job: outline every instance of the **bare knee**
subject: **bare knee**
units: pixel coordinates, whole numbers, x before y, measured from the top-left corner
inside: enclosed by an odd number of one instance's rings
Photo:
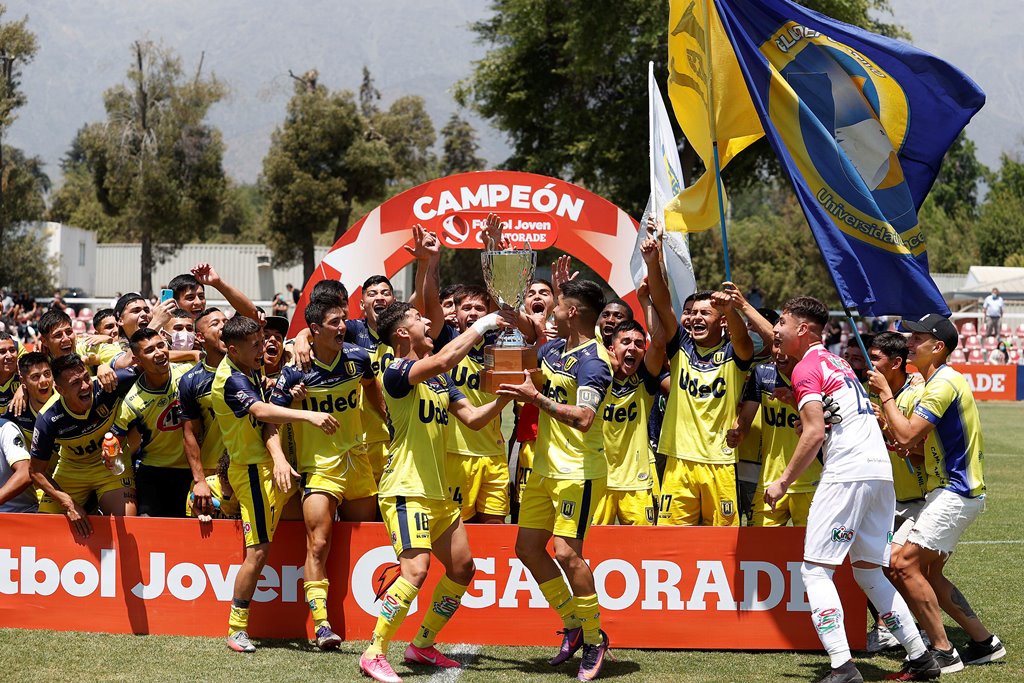
[[[574,568],[583,563],[583,560],[572,547],[564,543],[555,543],[555,558],[559,565],[565,569]]]
[[[464,586],[469,585],[473,578],[476,570],[472,558],[469,558],[468,561],[459,561],[454,563],[449,576],[454,582]]]

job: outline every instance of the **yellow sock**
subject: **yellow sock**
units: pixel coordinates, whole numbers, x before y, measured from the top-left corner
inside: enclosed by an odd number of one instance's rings
[[[567,585],[561,575],[539,585],[540,590],[549,604],[560,616],[566,629],[578,628],[581,624],[575,613],[574,602]]]
[[[447,623],[461,604],[461,599],[468,589],[468,586],[457,584],[445,574],[436,586],[431,599],[431,607],[426,613],[420,628],[412,643],[417,647],[424,648],[432,646],[438,633]]]
[[[229,623],[228,635],[230,636],[237,632],[247,630],[250,600],[232,599],[229,615]]]
[[[400,576],[388,590],[382,600],[381,610],[366,654],[371,657],[381,654],[386,654],[387,646],[397,631],[407,614],[411,604],[418,593],[419,589]]]
[[[591,645],[599,645],[602,641],[600,633],[600,615],[598,599],[596,594],[585,596],[579,596],[574,598],[575,608],[575,612],[582,626],[584,642]]]
[[[314,630],[325,624],[330,627],[328,620],[326,604],[329,581],[326,579],[316,581],[304,581],[304,591],[307,603],[311,611],[314,622]]]

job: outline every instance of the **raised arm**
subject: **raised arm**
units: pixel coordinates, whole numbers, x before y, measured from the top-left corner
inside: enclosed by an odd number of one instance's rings
[[[190,270],[199,283],[205,286],[212,287],[220,293],[237,313],[251,319],[259,321],[259,315],[254,303],[238,289],[224,282],[209,263],[199,263]]]
[[[653,303],[650,297],[649,278],[645,277],[637,291],[639,304],[644,311],[648,318],[648,329],[650,341],[644,357],[645,367],[652,376],[657,377],[661,374],[666,356],[666,340],[664,328],[660,323],[660,317],[653,314]]]
[[[743,295],[740,289],[731,282],[724,282],[723,285],[733,300],[735,309],[741,313],[749,322],[751,330],[761,338],[766,348],[771,348],[774,340],[773,325],[758,312]]]
[[[672,305],[671,297],[662,267],[661,260],[661,245],[657,240],[647,239],[641,245],[641,254],[648,269],[648,283],[651,301],[659,323],[664,332],[665,339],[672,339],[678,330],[679,322],[676,318]]]
[[[429,330],[430,337],[436,340],[443,327],[444,315],[439,294],[439,275],[440,241],[435,235],[418,224],[412,227],[413,245],[404,248],[416,259],[415,289],[409,300],[410,305],[423,312],[424,316],[435,323]]]
[[[501,324],[511,325],[511,312],[495,312],[478,319],[473,325],[444,346],[438,353],[416,361],[409,373],[407,381],[411,384],[417,384],[440,374],[447,372],[457,365],[482,338],[487,332],[497,329]]]
[[[714,307],[725,314],[729,338],[737,357],[745,362],[752,359],[754,351],[753,344],[743,318],[738,311],[731,290],[712,293],[711,302]]]

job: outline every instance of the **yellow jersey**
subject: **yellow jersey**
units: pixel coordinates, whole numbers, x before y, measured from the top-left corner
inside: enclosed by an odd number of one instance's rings
[[[393,360],[385,369],[382,378],[383,390],[389,413],[392,435],[379,486],[379,497],[407,496],[439,500],[448,499],[448,484],[445,469],[449,406],[453,403],[466,398],[446,373],[412,385],[407,377],[416,361],[405,358]]]
[[[659,442],[659,452],[668,456],[690,461],[714,464],[736,464],[738,454],[726,444],[726,434],[734,423],[750,361],[738,358],[730,342],[723,342],[711,348],[698,347],[688,333],[680,326],[666,348],[669,361],[671,385]]]
[[[923,499],[926,493],[926,475],[922,466],[914,466],[908,459],[900,457],[899,453],[888,446],[894,445],[888,442],[886,444],[892,467],[894,485],[897,502],[906,502]],[[904,384],[894,395],[895,404],[906,417],[910,417],[920,397],[923,386],[912,386],[908,377]],[[880,404],[878,394],[872,393],[868,395],[872,403]]]
[[[112,430],[115,435],[124,436],[134,427],[141,437],[139,448],[133,458],[145,465],[154,467],[189,468],[185,455],[182,432],[183,422],[179,397],[179,382],[190,369],[187,364],[172,364],[168,380],[163,387],[151,388],[145,385],[145,377],[141,376],[123,400]]]
[[[648,419],[659,391],[659,379],[649,373],[645,365],[641,365],[636,373],[624,379],[613,378],[603,410],[603,432],[606,456],[608,464],[607,490],[634,491],[651,489],[653,482],[650,464],[652,455],[647,428]]]
[[[364,319],[346,321],[346,332],[345,341],[360,346],[368,351],[371,361],[372,371],[375,377],[380,377],[384,370],[395,358],[393,349],[388,345],[380,340],[375,331],[371,330]],[[360,411],[364,432],[363,443],[374,443],[390,440],[388,426],[372,407],[366,404],[361,394],[360,399]]]
[[[271,464],[272,459],[264,443],[261,423],[249,413],[249,407],[258,402],[266,402],[259,373],[248,375],[239,370],[226,355],[217,368],[212,386],[212,404],[232,465]]]
[[[345,453],[363,442],[363,430],[359,406],[361,391],[361,382],[365,379],[374,379],[369,355],[366,350],[353,344],[345,343],[336,356],[329,362],[313,359],[309,372],[303,373],[300,368],[289,366],[283,368],[271,396],[271,402],[279,406],[332,414],[340,424],[334,435],[328,435],[318,428],[303,421],[281,425],[281,439],[284,452],[293,454],[299,473],[312,473],[338,467]],[[304,385],[309,395],[300,402],[293,402],[290,390],[300,383]]]
[[[200,420],[202,427],[201,433],[196,434],[200,447],[202,467],[207,471],[215,470],[219,460],[225,449],[222,433],[213,408],[212,395],[213,384],[217,369],[206,364],[205,360],[192,367],[179,381],[179,399],[181,407],[182,419],[186,421]]]
[[[75,354],[79,355],[90,366],[95,370],[93,366],[100,365],[109,364],[127,351],[120,344],[104,342],[96,344],[92,344],[83,339],[77,339],[75,346]],[[93,360],[92,364],[87,360]]]
[[[118,384],[114,392],[105,392],[94,379],[92,406],[86,414],[73,413],[59,393],[55,393],[45,405],[36,419],[30,452],[32,457],[49,461],[58,446],[61,468],[78,467],[91,468],[102,461],[101,446],[106,432],[111,431],[121,400],[131,389],[138,376],[134,369],[116,370]]]
[[[542,411],[539,418],[533,468],[535,474],[551,479],[590,480],[608,476],[608,467],[604,438],[604,406],[612,380],[611,364],[606,348],[595,339],[589,340],[572,349],[566,349],[567,340],[555,339],[538,347],[538,357],[544,380],[542,393],[557,403],[565,405],[577,405],[577,390],[582,387],[591,387],[600,393],[602,400],[589,431],[583,432],[558,421]]]
[[[6,411],[15,394],[20,386],[19,376],[16,370],[7,381],[0,385],[0,412]]]
[[[762,465],[758,488],[763,489],[770,483],[779,479],[787,467],[799,441],[796,426],[799,421],[799,412],[795,407],[774,397],[775,389],[791,389],[791,381],[779,372],[775,363],[765,363],[754,367],[744,392],[743,401],[754,401],[759,403],[762,426],[760,434]],[[811,493],[815,491],[822,472],[822,463],[816,458],[788,488],[790,493]]]
[[[234,519],[240,517],[241,513],[238,497],[225,494],[220,478],[217,474],[206,476],[205,480],[210,489],[212,497],[220,504],[212,509],[211,519]],[[185,516],[190,518],[195,516],[192,508],[193,494],[191,488],[185,502]]]
[[[947,365],[943,365],[924,384],[914,413],[936,425],[926,440],[924,466],[927,473],[926,487],[929,492],[937,488],[944,488],[965,497],[975,498],[984,494],[986,490],[983,473],[984,455],[983,439],[978,409],[971,390],[963,375]]]
[[[505,454],[505,443],[501,430],[501,421],[499,416],[479,430],[472,430],[456,419],[449,426],[447,452],[470,456],[501,456]],[[487,333],[449,373],[454,384],[474,406],[482,406],[495,400],[497,396],[481,390],[481,381],[484,368],[484,347],[494,344],[497,338],[497,332],[492,331]],[[446,324],[434,345],[435,352],[454,339],[460,334],[454,326]]]

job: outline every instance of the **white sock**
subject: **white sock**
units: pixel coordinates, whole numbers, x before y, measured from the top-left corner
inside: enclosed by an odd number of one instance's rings
[[[887,578],[879,567],[868,569],[853,567],[853,573],[856,581],[870,601],[878,611],[881,619],[891,633],[905,648],[910,658],[915,659],[925,653],[926,649],[907,603]]]
[[[830,656],[832,669],[838,668],[852,659],[850,649],[845,631],[842,606],[838,592],[832,579],[834,571],[819,565],[803,562],[801,568],[801,576],[804,583],[813,622],[821,642]]]

